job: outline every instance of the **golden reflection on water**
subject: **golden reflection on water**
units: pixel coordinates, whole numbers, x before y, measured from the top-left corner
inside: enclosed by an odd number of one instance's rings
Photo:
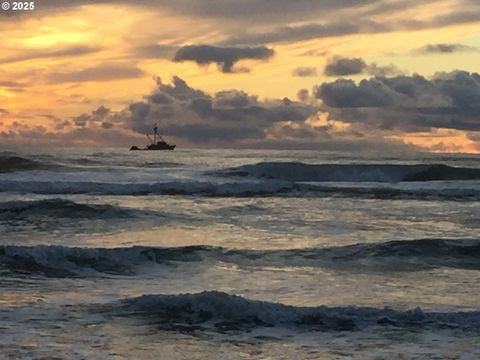
[[[149,246],[176,247],[197,245],[236,248],[259,249],[274,249],[301,248],[313,246],[312,238],[299,236],[295,237],[295,241],[289,242],[285,235],[277,234],[269,234],[267,238],[264,231],[257,229],[242,229],[226,224],[214,224],[210,226],[196,227],[188,227],[184,226],[174,227],[167,227],[129,231],[123,231],[111,234],[97,235],[86,244],[92,246],[112,247],[135,246]]]
[[[26,294],[22,292],[8,291],[3,290],[0,294],[0,306],[4,306],[12,308],[16,308],[28,306],[45,301],[44,298],[41,294],[34,294],[30,293]]]

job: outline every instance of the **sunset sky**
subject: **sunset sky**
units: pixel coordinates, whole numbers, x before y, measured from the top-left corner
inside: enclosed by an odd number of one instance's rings
[[[144,133],[156,123],[169,142],[185,147],[217,147],[289,148],[358,151],[376,149],[380,151],[424,150],[454,152],[480,152],[480,1],[476,0],[181,0],[94,1],[80,0],[37,0],[33,11],[0,11],[0,144],[8,147],[26,143],[42,146],[118,146],[145,145]]]

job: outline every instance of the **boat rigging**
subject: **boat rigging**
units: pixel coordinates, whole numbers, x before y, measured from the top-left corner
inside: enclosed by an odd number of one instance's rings
[[[143,150],[174,150],[176,146],[176,145],[172,144],[168,144],[158,132],[158,128],[156,123],[153,129],[154,130],[153,135],[153,140],[150,135],[150,134],[147,133],[146,135],[150,142],[151,143],[144,148],[138,148],[137,146],[133,146],[129,149],[132,150],[138,150],[136,151]]]

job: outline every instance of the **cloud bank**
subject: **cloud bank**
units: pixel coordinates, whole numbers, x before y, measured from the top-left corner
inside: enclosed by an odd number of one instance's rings
[[[471,131],[480,131],[480,125],[480,74],[462,71],[457,71],[449,73],[438,73],[431,80],[419,75],[390,77],[379,77],[362,80],[358,84],[351,80],[341,79],[321,84],[316,88],[315,96],[321,100],[333,117],[349,122],[367,124],[378,129],[398,129],[409,132],[426,131],[433,129],[453,129]]]

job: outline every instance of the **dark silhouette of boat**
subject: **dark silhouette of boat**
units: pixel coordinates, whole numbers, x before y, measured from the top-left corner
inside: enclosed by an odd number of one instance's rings
[[[149,134],[145,134],[151,143],[144,148],[138,148],[137,146],[133,146],[129,149],[138,151],[143,150],[174,150],[176,146],[176,145],[167,143],[158,132],[158,128],[156,123],[154,127],[153,141]]]

